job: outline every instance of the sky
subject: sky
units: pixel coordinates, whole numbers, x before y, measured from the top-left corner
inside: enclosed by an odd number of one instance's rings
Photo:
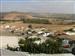
[[[9,12],[13,11],[24,12],[34,12],[47,13],[66,13],[70,14],[74,13],[75,15],[75,1],[73,0],[0,0],[0,12]]]

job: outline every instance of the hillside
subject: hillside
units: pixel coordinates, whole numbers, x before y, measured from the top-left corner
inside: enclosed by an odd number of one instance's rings
[[[16,20],[18,18],[19,20],[20,17],[31,18],[38,17],[36,18],[41,18],[52,19],[50,18],[59,19],[65,19],[63,20],[67,19],[70,19],[75,20],[75,14],[58,14],[54,13],[56,14],[52,13],[54,14],[46,13],[37,13],[27,12],[29,13],[25,12],[27,13],[21,12],[6,12],[4,13],[0,13],[0,19],[3,18],[1,19],[10,20]]]
[[[75,14],[60,14],[52,13],[54,14],[46,13],[38,13],[26,12],[27,13],[23,12],[5,12],[7,13],[3,12],[5,13],[0,13],[0,19],[3,20],[22,20],[22,18],[24,22],[24,20],[28,23],[29,23],[28,20],[26,19],[30,19],[31,22],[30,23],[32,23],[32,21],[38,21],[36,20],[31,20],[33,19],[45,19],[49,21],[49,24],[75,24]],[[42,21],[43,21],[44,20],[42,20]]]
[[[20,20],[22,17],[31,19],[32,17],[30,14],[18,12],[10,12],[6,13],[0,13],[0,19],[7,20]]]

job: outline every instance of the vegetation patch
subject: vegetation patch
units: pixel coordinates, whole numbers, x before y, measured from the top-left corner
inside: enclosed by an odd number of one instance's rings
[[[33,42],[41,39],[36,38],[32,38],[30,39],[22,40],[22,38],[19,42],[19,44],[21,51],[23,51],[31,53],[43,53],[50,54],[63,53],[63,49],[62,51],[61,47],[62,49],[61,44],[61,40],[58,39],[53,41],[49,39],[42,43],[38,44],[37,44]]]
[[[50,20],[44,19],[22,19],[23,23],[34,23],[45,24],[50,24],[49,21]]]

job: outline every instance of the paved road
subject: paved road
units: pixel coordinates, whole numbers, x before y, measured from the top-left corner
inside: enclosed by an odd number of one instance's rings
[[[0,50],[0,52],[1,56],[75,56],[71,54],[31,54],[24,52],[11,51],[7,50]]]

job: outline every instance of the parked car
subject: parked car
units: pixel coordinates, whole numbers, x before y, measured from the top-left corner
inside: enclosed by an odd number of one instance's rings
[[[71,41],[70,40],[70,44],[72,45],[72,54],[74,54],[75,56],[75,40]]]
[[[73,48],[72,49],[72,54],[74,54],[75,56],[75,47]]]
[[[62,46],[65,52],[67,52],[74,53],[75,55],[75,40],[71,40],[71,41],[68,39],[63,39],[62,42]]]

